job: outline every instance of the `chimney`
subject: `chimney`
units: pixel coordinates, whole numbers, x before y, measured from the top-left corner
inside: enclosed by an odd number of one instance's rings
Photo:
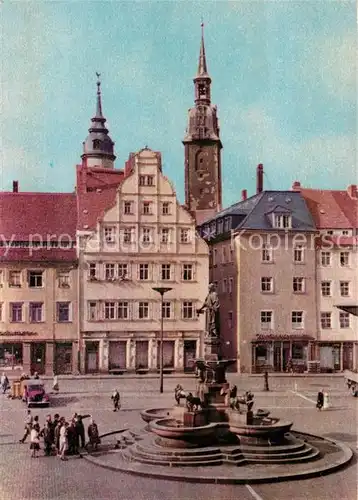
[[[298,181],[294,181],[293,185],[292,186],[292,190],[294,191],[298,191],[298,193],[301,189],[301,183]]]
[[[13,193],[18,193],[18,181],[13,181]]]
[[[257,167],[257,184],[256,193],[258,194],[262,192],[263,190],[263,165],[261,164],[260,163]]]
[[[247,199],[247,190],[245,189],[243,189],[241,193],[241,200],[244,201]]]
[[[348,185],[347,191],[350,197],[356,199],[358,198],[358,192],[357,185],[350,185],[349,187]]]

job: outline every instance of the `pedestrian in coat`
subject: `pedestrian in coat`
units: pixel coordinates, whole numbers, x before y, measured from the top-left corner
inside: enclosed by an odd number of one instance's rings
[[[317,397],[317,402],[316,406],[319,411],[321,411],[322,408],[324,403],[324,394],[323,389],[319,391]]]
[[[60,431],[65,422],[63,417],[59,419],[57,424],[55,428],[54,437],[55,435],[55,448],[57,451],[57,455],[60,455]]]
[[[93,451],[97,450],[98,446],[99,443],[100,445],[100,439],[99,434],[98,427],[95,421],[91,419],[91,422],[88,428],[88,432],[89,442]]]
[[[64,461],[64,460],[68,460],[67,459],[65,455],[68,449],[68,428],[69,424],[67,422],[63,422],[60,429],[59,445],[60,447],[60,459]]]
[[[38,451],[40,450],[40,428],[39,424],[35,424],[31,430],[30,437],[30,449],[32,450],[31,457],[35,459],[38,455]]]
[[[44,448],[45,454],[46,456],[50,456],[52,451],[52,448],[54,444],[54,432],[53,423],[50,415],[48,415],[46,419],[46,421],[44,427],[41,432],[41,435],[44,439]]]
[[[8,389],[10,384],[9,385],[9,380],[6,374],[4,373],[3,372],[1,378],[0,382],[1,388],[3,392],[4,395]]]
[[[59,386],[58,379],[57,375],[54,375],[53,380],[53,384],[52,388],[53,392],[58,393],[59,391]]]
[[[111,398],[113,402],[114,407],[113,411],[115,412],[119,410],[120,408],[120,395],[117,389],[115,389],[111,397]]]
[[[33,425],[33,419],[30,408],[29,410],[28,408],[24,424],[25,424],[25,432],[22,439],[19,440],[20,443],[24,443],[29,435],[30,435]]]
[[[84,425],[82,419],[82,415],[79,415],[75,414],[75,421],[76,433],[78,437],[78,447],[85,448],[85,430]]]

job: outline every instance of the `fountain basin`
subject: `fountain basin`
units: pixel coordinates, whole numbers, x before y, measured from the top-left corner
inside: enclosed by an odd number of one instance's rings
[[[168,418],[171,414],[171,409],[167,408],[152,408],[154,409],[150,409],[142,410],[140,413],[141,417],[146,423],[150,423],[151,421],[160,419],[164,419]]]
[[[160,438],[160,444],[169,447],[190,447],[202,445],[216,441],[216,433],[217,423],[211,423],[204,426],[186,427],[179,421],[173,418],[163,418],[165,419],[152,420],[150,423],[150,430]]]
[[[283,442],[285,439],[285,434],[289,433],[293,424],[292,422],[275,420],[266,422],[263,420],[260,425],[247,425],[237,420],[230,418],[229,424],[230,432],[238,436],[241,442],[256,444],[264,444]]]

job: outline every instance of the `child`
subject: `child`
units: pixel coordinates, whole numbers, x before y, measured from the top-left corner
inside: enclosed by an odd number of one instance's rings
[[[113,392],[113,393],[111,397],[112,400],[114,405],[114,409],[113,410],[114,412],[120,409],[120,395],[117,389]]]
[[[36,423],[31,430],[30,435],[30,448],[32,451],[31,458],[35,458],[39,456],[37,453],[40,449],[40,438],[39,440],[40,427],[38,423]]]

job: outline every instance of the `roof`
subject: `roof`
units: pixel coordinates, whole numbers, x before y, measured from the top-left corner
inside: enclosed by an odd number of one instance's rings
[[[77,168],[77,208],[78,212],[77,223],[78,230],[89,230],[95,228],[99,218],[103,217],[105,211],[114,205],[116,198],[117,190],[125,175],[123,170],[100,168],[91,168],[80,165]]]
[[[62,237],[67,240],[75,240],[76,236],[76,222],[77,216],[76,197],[75,193],[25,193],[2,192],[0,195],[0,233],[3,240],[8,241],[34,241],[47,240],[52,236],[52,240]]]
[[[273,229],[269,215],[276,212],[280,214],[290,214],[292,218],[292,230],[297,231],[315,231],[316,227],[304,199],[299,192],[285,191],[264,191],[245,200],[238,202],[227,209],[220,212],[212,219],[205,222],[209,223],[228,216],[238,216],[234,222],[232,229],[269,231]]]
[[[322,190],[298,187],[297,188],[304,198],[311,212],[316,225],[318,229],[343,229],[358,228],[358,198],[352,198],[346,190]]]
[[[0,262],[30,262],[35,263],[66,262],[75,262],[77,258],[76,253],[76,248],[27,248],[5,247],[0,247]]]

